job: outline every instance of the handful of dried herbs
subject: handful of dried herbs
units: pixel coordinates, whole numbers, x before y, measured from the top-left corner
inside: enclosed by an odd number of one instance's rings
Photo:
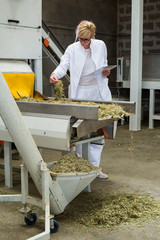
[[[55,174],[59,173],[63,174],[64,173],[80,173],[85,172],[85,173],[93,171],[96,171],[100,169],[100,168],[94,166],[87,160],[83,158],[79,157],[77,157],[73,154],[66,154],[58,161],[54,165],[50,170],[51,174]]]
[[[64,92],[63,84],[62,80],[59,80],[55,85],[54,83],[54,87],[56,91],[56,93],[54,97],[55,97],[55,99],[61,98],[65,97]]]

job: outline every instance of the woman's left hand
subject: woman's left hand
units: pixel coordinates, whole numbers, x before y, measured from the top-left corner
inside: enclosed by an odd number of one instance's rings
[[[110,74],[110,70],[106,68],[106,69],[102,71],[102,74],[106,77],[108,77]]]

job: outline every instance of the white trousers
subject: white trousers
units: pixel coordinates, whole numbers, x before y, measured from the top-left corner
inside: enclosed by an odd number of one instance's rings
[[[94,85],[90,86],[78,86],[77,94],[76,95],[76,99],[81,100],[99,101],[103,100],[101,96],[97,85]],[[99,167],[100,163],[101,155],[103,149],[103,145],[90,144],[90,161],[94,166]],[[78,145],[77,148],[77,155],[80,157],[82,157],[82,145]]]
[[[99,167],[101,158],[101,154],[103,149],[103,145],[91,144],[90,145],[90,161],[94,166]],[[82,157],[82,145],[78,145],[76,148],[76,152],[78,157]]]

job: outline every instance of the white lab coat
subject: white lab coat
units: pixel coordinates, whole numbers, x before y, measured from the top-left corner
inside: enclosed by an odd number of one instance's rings
[[[87,53],[84,48],[79,41],[74,43],[68,46],[64,54],[61,59],[61,61],[59,65],[54,71],[54,72],[59,80],[61,78],[66,74],[67,70],[70,70],[70,81],[69,92],[69,96],[71,99],[75,99],[79,82],[83,68],[86,59]],[[107,60],[107,51],[105,43],[101,40],[91,39],[90,50],[91,48],[91,56],[95,64],[97,70],[107,65],[108,65]],[[101,95],[103,100],[107,101],[111,101],[111,95],[110,91],[108,87],[108,78],[102,75],[101,75],[97,77],[97,84]]]
[[[87,100],[87,95],[89,96],[89,100],[101,100],[110,101],[112,100],[111,93],[108,86],[108,78],[107,78],[101,74],[96,77],[98,89],[87,89],[89,86],[82,88],[78,86],[83,68],[86,59],[87,53],[83,47],[80,42],[76,42],[68,46],[64,54],[61,59],[59,66],[55,69],[53,73],[55,73],[58,79],[62,78],[66,73],[69,68],[70,72],[70,78],[69,97],[72,99],[83,99]],[[100,40],[91,39],[90,50],[91,48],[91,56],[95,64],[97,70],[104,67],[108,65],[107,58],[107,51],[106,46],[104,42]],[[90,147],[90,161],[93,165],[98,167],[100,163],[101,153],[102,153],[103,145],[99,145],[91,144]],[[80,144],[77,148],[77,152],[78,156],[82,156],[82,147]],[[91,93],[87,93],[88,90]],[[78,97],[76,96],[78,92]]]

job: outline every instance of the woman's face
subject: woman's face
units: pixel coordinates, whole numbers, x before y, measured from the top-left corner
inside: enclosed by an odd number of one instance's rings
[[[92,37],[88,38],[78,38],[78,39],[83,47],[86,49],[90,48],[91,38]]]

